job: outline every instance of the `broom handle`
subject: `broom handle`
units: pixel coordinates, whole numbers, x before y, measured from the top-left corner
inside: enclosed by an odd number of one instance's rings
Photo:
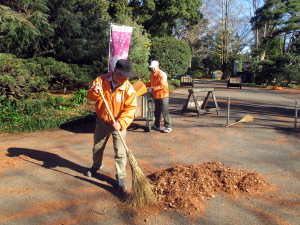
[[[112,120],[113,120],[113,124],[114,123],[116,122],[110,110],[106,100],[104,97],[103,93],[102,92],[102,87],[99,91],[103,100],[108,111]],[[120,130],[117,130],[118,133],[125,148],[128,155],[130,152],[130,151],[127,146],[120,132]]]
[[[242,121],[237,121],[237,122],[230,124],[224,127],[228,127],[238,123]]]

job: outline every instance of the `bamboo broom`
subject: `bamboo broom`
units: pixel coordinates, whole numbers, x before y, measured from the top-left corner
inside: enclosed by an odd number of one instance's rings
[[[149,178],[146,177],[138,165],[138,164],[132,153],[128,148],[119,130],[118,129],[118,133],[123,144],[126,150],[127,157],[129,161],[131,167],[132,173],[132,192],[126,197],[125,202],[126,205],[136,207],[155,206],[159,205],[156,198],[155,193],[154,193],[152,184],[150,182]],[[110,116],[114,123],[116,122],[103,95],[101,88],[99,91],[107,109],[110,115]]]
[[[227,127],[231,126],[238,123],[252,122],[253,121],[253,117],[249,115],[244,116],[241,120],[240,120],[236,122],[226,126]]]

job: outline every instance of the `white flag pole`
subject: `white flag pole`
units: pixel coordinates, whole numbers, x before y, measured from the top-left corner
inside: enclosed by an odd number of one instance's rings
[[[112,39],[111,41],[111,35],[112,23],[110,23],[110,29],[109,44],[109,51],[108,66],[108,74],[110,72],[110,68],[109,70],[110,66],[109,65],[110,61],[111,53],[110,54],[111,48],[111,43]]]

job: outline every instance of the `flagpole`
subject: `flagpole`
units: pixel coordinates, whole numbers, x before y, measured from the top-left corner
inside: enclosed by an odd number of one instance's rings
[[[112,30],[111,26],[112,28],[112,23],[110,23],[110,29],[109,44],[109,51],[108,66],[108,73],[110,72],[109,63],[110,63],[111,51],[110,53],[111,49],[111,40],[112,42],[111,37],[111,28]]]

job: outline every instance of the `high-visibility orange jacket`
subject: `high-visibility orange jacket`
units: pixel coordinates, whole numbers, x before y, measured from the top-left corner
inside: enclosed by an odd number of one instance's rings
[[[93,89],[95,83],[101,84],[103,94],[114,117],[116,122],[117,120],[121,126],[121,131],[126,129],[130,125],[134,118],[134,114],[137,106],[136,96],[136,92],[129,81],[125,81],[122,85],[118,87],[116,91],[112,95],[112,89],[110,81],[108,80],[111,76],[111,74],[103,74],[94,80],[92,87],[88,90],[87,98],[92,101],[96,101],[95,107],[97,116],[102,119],[109,124],[113,124],[113,120],[111,118],[103,100],[100,93],[95,92]]]
[[[167,77],[166,73],[159,69],[157,70],[159,71],[153,72],[151,73],[150,78],[150,82],[143,83],[148,87],[152,87],[152,94],[154,99],[161,99],[165,97],[169,96],[169,91],[168,86]]]

